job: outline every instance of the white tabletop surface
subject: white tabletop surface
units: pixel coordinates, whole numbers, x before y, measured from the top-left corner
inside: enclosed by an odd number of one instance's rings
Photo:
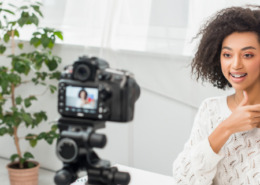
[[[172,177],[155,173],[126,166],[117,164],[118,165],[113,165],[117,167],[119,171],[125,172],[129,172],[131,177],[131,181],[130,181],[129,185],[175,185],[174,181],[173,181]],[[39,176],[39,185],[53,185],[55,184],[53,180],[55,173],[46,170],[40,169]],[[9,185],[8,173],[5,167],[9,161],[4,159],[0,159],[0,175],[1,185]],[[80,178],[74,183],[70,185],[85,185],[87,181],[87,177],[85,176]]]

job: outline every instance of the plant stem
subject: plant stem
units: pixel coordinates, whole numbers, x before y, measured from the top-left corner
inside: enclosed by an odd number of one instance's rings
[[[16,53],[15,52],[15,45],[14,34],[14,30],[11,31],[12,45],[12,54]]]
[[[13,132],[14,138],[14,140],[18,156],[19,156],[19,168],[24,168],[23,163],[21,163],[21,160],[22,156],[20,147],[19,142],[18,132],[17,129],[18,131],[18,126],[14,126],[13,128],[14,134]],[[13,84],[11,84],[11,93],[12,107],[14,108],[16,107],[15,98],[15,85]],[[15,52],[15,47],[14,34],[14,30],[11,31],[12,47],[12,53],[14,56]]]
[[[14,129],[14,139],[17,152],[18,156],[19,156],[19,168],[23,169],[21,168],[23,168],[23,163],[20,162],[21,160],[20,161],[21,157],[22,159],[21,152],[19,144],[19,140],[17,132],[17,128],[15,125],[13,129]]]
[[[18,127],[19,126],[14,126],[13,129],[14,131],[13,135],[14,133],[14,140],[18,156],[19,156],[19,164],[19,168],[23,168],[23,164],[20,161],[22,160],[20,160],[22,157],[20,148],[19,143],[19,139],[17,131]],[[16,107],[15,100],[15,86],[13,83],[11,86],[11,95],[12,103],[12,107]]]

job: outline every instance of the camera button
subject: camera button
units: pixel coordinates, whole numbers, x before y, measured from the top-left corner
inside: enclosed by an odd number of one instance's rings
[[[109,110],[109,108],[104,108],[103,111],[103,113],[107,113]]]

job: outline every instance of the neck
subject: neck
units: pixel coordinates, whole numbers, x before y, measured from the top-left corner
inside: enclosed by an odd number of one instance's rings
[[[248,105],[260,104],[260,95],[259,97],[260,92],[260,88],[256,88],[252,89],[247,89],[245,90],[248,96]],[[235,100],[235,101],[238,105],[242,100],[244,98],[243,91],[244,90],[236,90],[236,92],[234,96]]]

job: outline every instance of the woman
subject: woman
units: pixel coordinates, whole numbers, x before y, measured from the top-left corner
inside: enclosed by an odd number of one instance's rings
[[[235,90],[235,93],[226,97],[217,97],[209,98],[203,101],[196,116],[189,140],[185,145],[183,150],[178,156],[173,165],[173,174],[174,178],[178,184],[189,185],[195,184],[202,185],[221,185],[260,184],[260,129],[258,128],[260,125],[260,7],[254,7],[250,8],[232,7],[223,10],[219,12],[205,24],[198,35],[202,36],[198,49],[192,63],[192,72],[196,74],[198,79],[207,80],[220,89],[231,87]]]
[[[80,98],[77,103],[77,107],[81,107],[81,108],[85,107],[85,105],[89,104],[88,95],[88,93],[83,89],[79,91],[78,96]]]

